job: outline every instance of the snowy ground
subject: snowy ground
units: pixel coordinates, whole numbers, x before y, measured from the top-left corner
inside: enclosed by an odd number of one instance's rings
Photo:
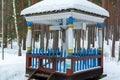
[[[2,57],[1,51],[1,47],[0,50],[0,80],[26,80],[25,75],[25,51],[22,51],[23,55],[22,53],[23,56],[22,57],[18,57],[17,52],[16,44],[14,44],[13,47],[15,49],[12,49],[8,48],[3,51],[5,51],[5,55],[4,62],[1,57]]]
[[[1,47],[0,50],[0,80],[26,80],[25,75],[25,51],[22,51],[22,55],[23,55],[22,57],[18,57],[17,54],[17,48],[15,43],[13,46],[13,49],[10,49],[9,46],[6,50],[5,48],[5,60],[3,61],[1,57],[2,57],[1,51]],[[114,59],[110,57],[111,47],[112,47],[111,44],[112,43],[110,40],[110,45],[106,45],[106,41],[105,43],[104,50],[104,73],[107,74],[107,77],[106,77],[102,79],[99,80],[120,80],[120,63],[117,62],[118,56],[118,46],[119,46],[118,42],[116,42],[116,46],[115,48],[116,58],[114,58]]]

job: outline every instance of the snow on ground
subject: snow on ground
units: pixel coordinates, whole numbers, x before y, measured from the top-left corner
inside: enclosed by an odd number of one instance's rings
[[[25,75],[25,51],[22,51],[23,54],[22,55],[24,56],[18,57],[17,53],[16,42],[13,46],[13,49],[8,48],[4,50],[5,57],[3,62],[2,58],[1,49],[0,47],[0,80],[26,80]]]
[[[13,45],[13,49],[10,49],[9,47],[3,51],[5,51],[5,59],[3,62],[2,58],[1,46],[0,48],[0,80],[26,80],[25,75],[25,51],[22,51],[22,56],[20,57],[18,57],[17,52],[17,47],[16,45],[18,44],[14,43]],[[112,59],[114,58],[111,58],[109,54],[110,54],[112,47],[112,42],[110,41],[109,40],[110,44],[108,45],[107,46],[105,41],[104,45],[105,43],[104,48],[104,74],[108,74],[106,75],[108,76],[102,79],[99,80],[120,80],[120,63],[117,62],[118,56],[119,42],[116,42],[115,50],[116,56],[116,58]]]

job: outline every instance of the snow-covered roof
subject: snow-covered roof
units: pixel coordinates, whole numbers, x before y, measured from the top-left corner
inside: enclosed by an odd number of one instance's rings
[[[74,9],[85,12],[95,14],[102,16],[109,17],[109,15],[108,11],[107,11],[103,8],[89,1],[85,0],[44,0],[42,1],[41,1],[23,10],[22,9],[21,15],[26,15],[37,14],[46,12],[59,11],[70,9]]]

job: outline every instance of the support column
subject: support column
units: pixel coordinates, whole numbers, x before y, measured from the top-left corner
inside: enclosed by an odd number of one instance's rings
[[[68,51],[68,55],[70,58],[73,54],[73,49],[74,51],[73,44],[73,37],[74,39],[73,34],[73,26],[74,28],[73,24],[74,20],[73,17],[69,17],[67,21],[68,24],[67,35],[66,34],[67,39]]]
[[[27,53],[30,54],[32,49],[32,24],[33,26],[32,22],[27,22],[28,29],[27,36]]]
[[[98,54],[102,54],[103,53],[102,46],[102,31],[103,23],[99,23],[97,24],[98,28],[98,44],[99,50],[98,48],[99,52]]]
[[[73,73],[73,61],[72,57],[74,48],[73,45],[73,37],[74,39],[73,34],[73,24],[74,20],[73,17],[69,17],[67,20],[67,22],[68,26],[67,24],[68,28],[66,32],[66,40],[67,46],[67,50],[68,56],[67,54],[68,58],[66,58],[66,74],[68,75],[72,75]]]

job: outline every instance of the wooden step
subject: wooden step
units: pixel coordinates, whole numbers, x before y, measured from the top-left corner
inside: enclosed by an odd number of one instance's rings
[[[34,75],[37,71],[37,69],[33,71],[28,78],[28,80],[30,80]]]
[[[102,74],[99,78],[101,79],[108,76],[106,75],[108,74]]]
[[[44,74],[40,73],[42,74],[37,73],[33,75],[37,77],[42,77],[47,78],[51,75],[47,74]]]

